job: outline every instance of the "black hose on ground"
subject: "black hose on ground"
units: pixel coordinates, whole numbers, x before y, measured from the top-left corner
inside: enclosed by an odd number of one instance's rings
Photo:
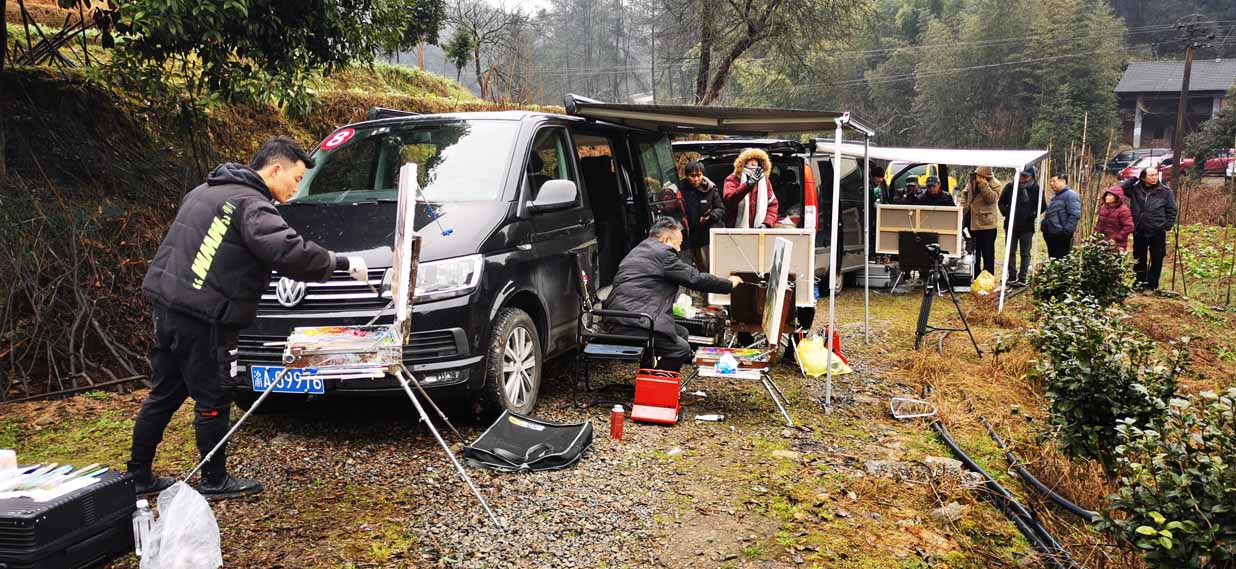
[[[981,421],[996,444],[1005,454],[1006,459],[1017,473],[1018,477],[1052,501],[1065,510],[1077,516],[1087,523],[1096,523],[1102,518],[1098,513],[1081,507],[1059,494],[1041,482],[1026,469],[1023,464],[1007,447],[1002,439],[986,419],[980,416]]]
[[[985,487],[994,504],[1010,519],[1036,550],[1043,554],[1051,566],[1060,569],[1075,569],[1081,567],[1069,554],[1067,550],[1059,543],[1015,497],[979,465],[968,456],[953,439],[946,426],[940,420],[933,420],[931,426],[967,468],[980,474],[985,480]]]

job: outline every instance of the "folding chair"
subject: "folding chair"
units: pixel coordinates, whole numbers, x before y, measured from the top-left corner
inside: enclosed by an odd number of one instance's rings
[[[581,310],[577,325],[577,335],[581,344],[577,352],[574,371],[575,387],[575,404],[580,407],[578,395],[581,367],[583,372],[582,379],[585,391],[592,392],[591,381],[591,363],[601,361],[635,362],[638,366],[646,355],[651,356],[655,341],[653,335],[653,317],[648,314],[600,309],[601,302],[589,277],[587,262],[583,254],[573,253],[576,276],[576,287],[581,301]],[[640,320],[639,328],[647,333],[638,335],[609,333],[604,330],[604,319],[615,317]],[[603,403],[626,403],[630,401],[601,400],[594,398],[585,407]]]

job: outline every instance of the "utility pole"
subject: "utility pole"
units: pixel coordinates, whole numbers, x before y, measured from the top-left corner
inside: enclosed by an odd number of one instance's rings
[[[1186,115],[1189,105],[1189,85],[1192,65],[1196,49],[1206,46],[1201,39],[1213,40],[1215,36],[1212,22],[1202,20],[1201,15],[1195,14],[1184,18],[1177,23],[1177,29],[1181,31],[1185,50],[1185,59],[1175,127],[1172,146],[1173,158],[1171,181],[1181,190],[1182,194],[1177,196],[1179,202],[1183,203],[1183,188],[1180,175],[1183,160],[1182,143]],[[1177,272],[1184,267],[1179,254],[1179,223],[1174,223],[1174,249],[1171,288],[1174,289]],[[1187,295],[1187,286],[1184,275],[1181,273],[1181,279]]]

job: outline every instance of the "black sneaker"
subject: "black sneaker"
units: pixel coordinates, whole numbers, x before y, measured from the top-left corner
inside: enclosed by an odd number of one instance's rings
[[[220,483],[212,484],[204,480],[197,490],[208,500],[221,500],[258,494],[264,490],[263,484],[255,480],[236,478],[228,473]]]
[[[144,482],[140,477],[135,477],[135,488],[137,496],[145,496],[159,493],[168,488],[176,482],[175,478],[168,476],[147,476]]]

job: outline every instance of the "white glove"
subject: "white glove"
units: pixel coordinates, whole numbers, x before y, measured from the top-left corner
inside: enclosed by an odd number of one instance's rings
[[[362,257],[356,256],[348,256],[348,274],[354,279],[360,282],[368,284],[368,268],[366,263]]]

